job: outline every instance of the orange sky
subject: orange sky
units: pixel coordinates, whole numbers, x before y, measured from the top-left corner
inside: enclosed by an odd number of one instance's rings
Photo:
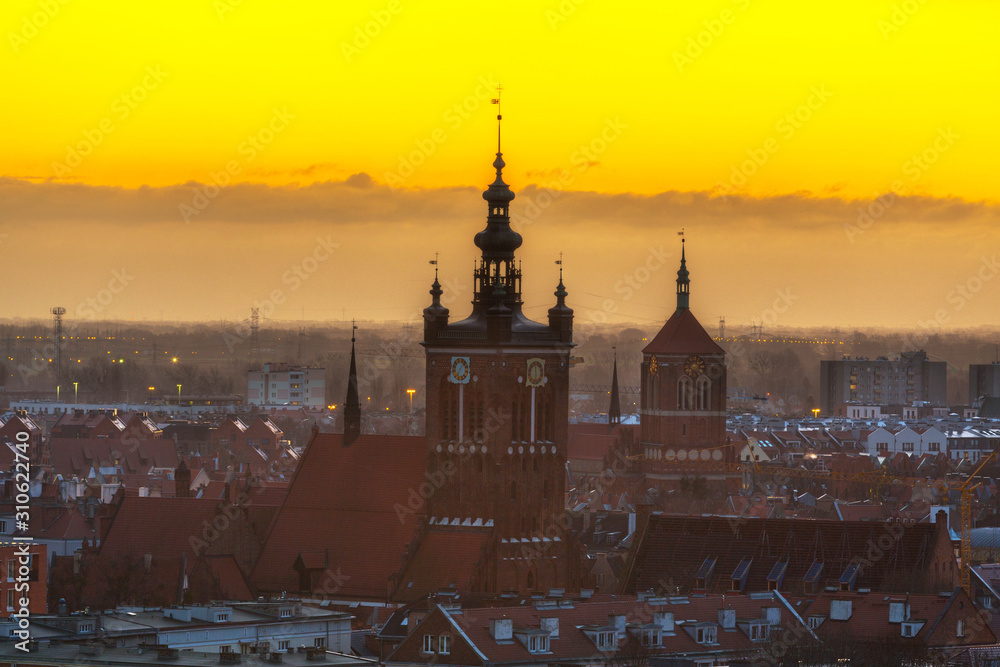
[[[503,82],[505,175],[518,195],[512,210],[521,223],[528,309],[540,317],[553,299],[555,257],[564,251],[570,300],[581,319],[654,323],[671,309],[679,227],[687,229],[693,284],[692,306],[706,324],[725,314],[731,328],[773,318],[773,324],[900,327],[1000,325],[992,248],[997,247],[996,158],[1000,148],[996,124],[1000,5],[986,0],[956,0],[947,3],[846,1],[836,5],[738,0],[624,6],[587,0],[482,4],[396,0],[349,3],[182,0],[163,5],[8,0],[0,9],[0,83],[10,96],[0,110],[5,145],[0,155],[0,255],[14,280],[0,317],[42,317],[53,304],[80,318],[237,320],[278,294],[271,319],[407,319],[427,301],[428,259],[438,250],[455,299],[453,313],[464,314],[476,232],[481,228],[495,142],[495,84]]]

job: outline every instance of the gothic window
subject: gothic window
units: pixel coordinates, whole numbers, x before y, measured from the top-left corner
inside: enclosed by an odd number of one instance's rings
[[[679,379],[677,393],[677,407],[681,410],[689,410],[693,409],[694,398],[691,380],[688,376],[684,375]]]
[[[710,400],[711,382],[707,376],[700,376],[695,384],[695,388],[697,401],[697,410],[707,410],[711,409]]]

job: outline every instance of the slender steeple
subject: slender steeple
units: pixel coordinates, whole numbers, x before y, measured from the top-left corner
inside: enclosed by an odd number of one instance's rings
[[[357,439],[360,434],[361,423],[357,371],[356,367],[355,338],[354,331],[357,327],[352,320],[352,345],[347,393],[345,402],[343,447],[351,446]]]
[[[617,367],[617,357],[616,348],[612,348],[616,351],[614,353],[613,374],[610,395],[610,400],[608,414],[609,426],[613,426],[621,423],[621,413]]]
[[[562,266],[562,255],[560,252],[560,259],[556,263],[560,265],[559,274],[559,282],[554,293],[557,299],[556,305],[548,310],[549,325],[550,329],[559,333],[560,340],[567,342],[572,342],[572,334],[574,311],[566,305],[565,300],[568,294],[563,283]]]
[[[506,305],[519,311],[521,293],[520,270],[514,264],[514,251],[521,246],[523,238],[510,227],[509,206],[515,195],[503,180],[502,171],[504,165],[500,144],[500,122],[503,116],[498,113],[498,149],[493,166],[496,171],[495,179],[482,194],[488,205],[487,227],[475,236],[475,244],[482,250],[482,258],[475,272],[475,286],[474,303],[480,308],[492,303],[494,290],[498,285],[504,289]],[[499,104],[499,96],[493,102]]]
[[[685,310],[689,309],[690,284],[689,275],[686,265],[684,238],[682,240],[682,256],[680,264],[680,268],[677,273],[677,310]]]

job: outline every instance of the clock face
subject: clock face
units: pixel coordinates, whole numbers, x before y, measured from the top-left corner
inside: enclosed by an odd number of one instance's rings
[[[454,383],[463,384],[467,383],[469,379],[469,357],[455,357],[452,359],[451,374],[450,381]]]
[[[658,363],[655,355],[652,355],[650,359],[649,368],[649,372],[652,376],[656,374],[658,370]]]
[[[686,360],[684,368],[687,375],[693,378],[698,376],[704,373],[706,366],[705,362],[699,355],[692,355]]]

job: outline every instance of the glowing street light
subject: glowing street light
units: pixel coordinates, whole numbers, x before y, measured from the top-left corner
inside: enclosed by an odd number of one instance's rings
[[[410,404],[410,411],[412,414],[413,408],[413,396],[416,390],[414,389],[407,389],[405,392],[409,394]]]
[[[78,382],[73,382],[74,390],[74,403],[78,402]]]
[[[178,392],[178,404],[180,407],[181,403],[181,392],[182,384],[177,384]]]

